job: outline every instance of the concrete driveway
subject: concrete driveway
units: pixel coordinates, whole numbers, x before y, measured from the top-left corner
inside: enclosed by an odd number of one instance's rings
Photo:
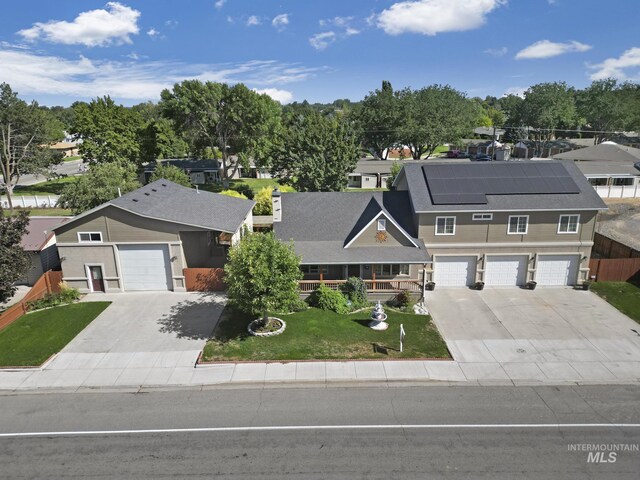
[[[226,302],[226,296],[218,294],[182,293],[168,292],[133,292],[113,294],[89,294],[81,301],[112,301],[111,305],[61,351],[45,368],[49,383],[55,386],[80,385],[86,386],[131,385],[146,383],[164,384],[175,372],[192,373],[195,361],[217,323]]]
[[[455,360],[459,361],[463,370],[479,369],[478,365],[500,364],[511,379],[516,371],[521,371],[521,378],[536,379],[591,378],[608,379],[640,377],[640,337],[631,330],[640,330],[640,326],[593,293],[565,288],[539,288],[534,291],[512,288],[497,288],[480,291],[452,288],[437,289],[427,293],[426,303]]]

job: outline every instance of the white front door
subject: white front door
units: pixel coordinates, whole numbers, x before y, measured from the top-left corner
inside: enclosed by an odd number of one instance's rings
[[[118,250],[120,259],[121,273],[125,291],[144,291],[167,290],[171,290],[171,284],[170,263],[168,249],[168,245],[119,245]]]
[[[475,269],[477,258],[472,256],[436,256],[434,263],[434,281],[437,286],[467,286],[474,283],[475,273]]]
[[[524,284],[526,276],[527,260],[528,256],[492,255],[487,255],[486,260],[484,281],[487,286],[515,286]]]
[[[561,286],[568,285],[572,285],[576,284],[578,265],[578,255],[539,255],[536,270],[535,279],[538,285]]]

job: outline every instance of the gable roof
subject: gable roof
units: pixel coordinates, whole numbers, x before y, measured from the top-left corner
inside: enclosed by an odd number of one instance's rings
[[[42,217],[33,216],[35,217],[29,217],[29,222],[25,233],[22,237],[20,243],[23,249],[26,251],[39,252],[42,248],[54,234],[53,229],[56,227],[61,225],[72,217],[60,217],[58,216]]]
[[[282,222],[274,222],[274,231],[277,237],[284,241],[292,240],[297,254],[302,255],[302,264],[369,263],[419,263],[429,260],[423,243],[417,237],[413,224],[412,211],[407,192],[376,191],[378,192],[332,192],[282,193],[281,199],[282,213]],[[417,247],[391,246],[375,246],[371,247],[347,246],[364,228],[382,213],[394,222]]]
[[[580,161],[599,161],[601,162],[608,161],[616,163],[626,163],[633,164],[640,161],[640,149],[621,145],[613,142],[602,142],[604,143],[563,153],[552,156],[556,159]]]
[[[573,162],[551,161],[474,162],[463,164],[435,163],[425,166],[406,164],[394,183],[396,186],[401,178],[406,178],[409,193],[415,212],[483,211],[572,210],[591,210],[606,209],[606,205]],[[431,175],[435,177],[434,181],[428,180]]]
[[[87,215],[108,206],[113,206],[143,217],[230,233],[235,233],[255,205],[254,201],[242,199],[185,187],[164,179],[160,179],[74,217],[69,223],[75,222]]]

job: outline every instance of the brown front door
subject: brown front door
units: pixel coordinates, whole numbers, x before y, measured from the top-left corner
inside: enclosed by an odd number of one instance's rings
[[[91,279],[92,289],[95,292],[105,292],[103,276],[102,269],[100,266],[93,266],[89,267]]]

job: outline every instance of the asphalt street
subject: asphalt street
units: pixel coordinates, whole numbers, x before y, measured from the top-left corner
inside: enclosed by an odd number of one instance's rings
[[[71,176],[80,173],[79,169],[83,164],[81,159],[60,163],[62,164],[52,167],[52,172],[58,175],[66,175]],[[27,186],[47,181],[47,177],[42,175],[33,175],[30,174],[21,176],[18,185],[23,186]]]
[[[640,466],[640,388],[636,386],[495,387],[456,386],[228,388],[163,391],[152,390],[135,393],[33,394],[0,396],[0,477],[5,478],[106,478],[321,478],[534,478],[538,479],[593,478],[637,479]],[[589,457],[589,448],[597,448],[605,454]],[[611,448],[620,449],[611,457]]]

